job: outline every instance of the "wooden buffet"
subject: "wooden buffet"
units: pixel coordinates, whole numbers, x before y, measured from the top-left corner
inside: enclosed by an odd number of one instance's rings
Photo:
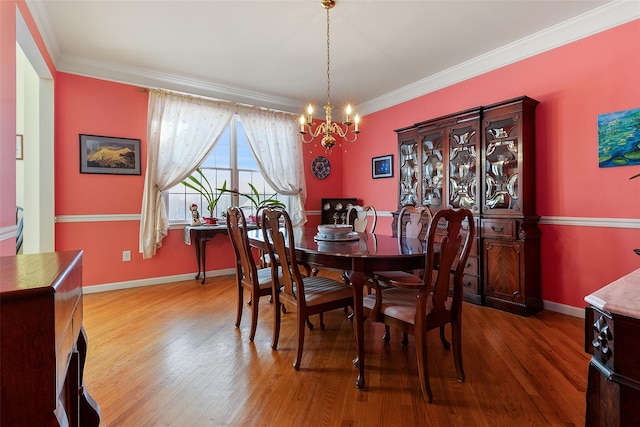
[[[587,395],[586,426],[640,426],[640,268],[584,298],[588,305],[585,311],[585,351],[593,355],[589,365]]]
[[[0,354],[1,378],[0,425],[5,426],[98,426],[100,419],[99,407],[89,394],[83,384],[83,370],[86,358],[87,342],[82,323],[83,316],[82,293],[82,251],[60,252],[0,257]]]

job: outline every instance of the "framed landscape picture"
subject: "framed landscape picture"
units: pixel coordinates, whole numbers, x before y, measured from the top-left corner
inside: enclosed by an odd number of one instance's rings
[[[386,155],[384,156],[376,157],[372,158],[372,179],[393,177],[393,155]]]
[[[598,145],[599,167],[603,168],[608,167],[640,165],[640,108],[598,115]]]
[[[133,139],[80,134],[80,173],[107,174],[130,175],[141,175],[141,143],[140,139]]]

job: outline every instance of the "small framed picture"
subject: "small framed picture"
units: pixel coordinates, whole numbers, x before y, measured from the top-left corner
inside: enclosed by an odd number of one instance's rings
[[[393,155],[388,155],[377,157],[372,158],[372,179],[382,178],[386,178],[393,177]]]
[[[23,160],[24,158],[24,152],[23,135],[17,133],[16,138],[16,160]]]
[[[80,173],[105,174],[132,175],[141,175],[141,143],[140,139],[121,138],[80,134]]]

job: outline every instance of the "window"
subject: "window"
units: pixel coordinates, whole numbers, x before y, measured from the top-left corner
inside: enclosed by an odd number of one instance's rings
[[[249,182],[254,186],[262,198],[269,198],[276,193],[264,179],[251,150],[244,130],[237,113],[222,134],[213,150],[199,167],[213,188],[222,188],[225,182],[228,189],[237,189],[240,193],[253,194]],[[201,216],[208,216],[205,199],[198,193],[180,183],[164,193],[169,221],[173,223],[187,223],[191,221],[190,205],[194,203],[198,205]],[[255,210],[250,201],[245,197],[230,193],[225,193],[219,200],[214,212],[215,218],[221,218],[231,205],[241,206],[247,216],[255,214]],[[288,205],[287,196],[277,195],[278,199]]]

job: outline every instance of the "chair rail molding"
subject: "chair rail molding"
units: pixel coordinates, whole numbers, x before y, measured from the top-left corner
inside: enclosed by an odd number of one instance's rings
[[[640,229],[640,219],[612,218],[599,218],[577,217],[542,216],[540,220],[540,225],[555,225],[578,226],[613,228]]]
[[[11,225],[11,226],[0,228],[0,241],[3,241],[11,238],[15,238],[16,237],[16,233],[18,228],[17,225]]]
[[[134,221],[140,221],[140,214],[95,214],[93,215],[60,215],[55,217],[55,222],[62,223],[70,223],[77,222],[75,223],[94,222],[101,222]]]

